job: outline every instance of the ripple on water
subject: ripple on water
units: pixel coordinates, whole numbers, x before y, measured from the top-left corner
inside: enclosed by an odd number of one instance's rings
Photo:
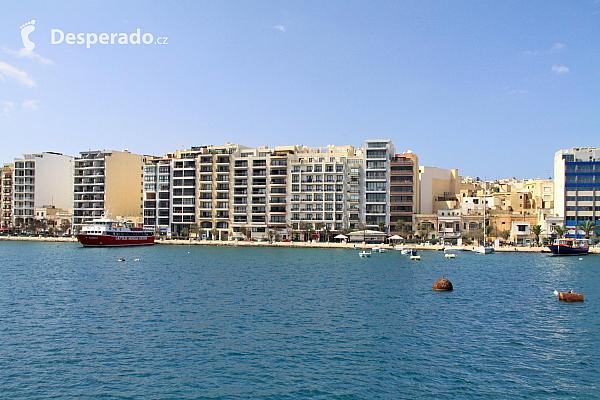
[[[597,257],[559,258],[536,254],[498,254],[486,256],[460,252],[453,261],[436,252],[423,252],[421,263],[410,262],[395,251],[360,260],[356,251],[338,250],[159,246],[123,249],[83,249],[76,245],[0,241],[0,311],[2,395],[7,398],[306,398],[564,398],[595,398],[600,375],[597,354],[599,350],[598,278]],[[585,293],[586,303],[570,304],[558,302],[552,291],[573,288]],[[455,291],[442,293],[432,291],[432,283],[443,275],[452,281]]]

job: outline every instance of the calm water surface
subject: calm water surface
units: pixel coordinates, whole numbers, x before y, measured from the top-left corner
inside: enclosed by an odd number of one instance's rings
[[[538,254],[506,254],[484,255],[457,252],[457,259],[446,260],[441,252],[422,252],[422,262],[411,261],[394,251],[359,259],[358,251],[342,250],[167,246],[121,249],[85,249],[69,243],[0,242],[0,397],[15,399],[89,398],[118,399],[191,399],[202,398],[247,399],[251,398],[394,399],[432,398],[515,399],[599,399],[600,369],[600,256],[561,258]],[[552,293],[554,289],[561,291],[572,289],[585,294],[585,303],[562,303]],[[453,281],[454,292],[442,293],[432,291],[434,281],[443,276]]]

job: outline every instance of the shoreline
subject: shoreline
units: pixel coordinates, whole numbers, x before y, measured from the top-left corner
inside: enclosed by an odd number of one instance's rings
[[[266,242],[224,241],[199,240],[188,240],[156,240],[155,245],[176,245],[199,246],[230,246],[253,247],[303,248],[338,249],[354,250],[369,249],[376,247],[386,248],[393,251],[395,246],[387,244],[342,243],[330,242],[276,242],[272,243]],[[0,240],[11,241],[55,242],[77,243],[77,239],[73,237],[30,237],[0,236]],[[495,247],[495,251],[501,253],[505,252],[509,253],[520,252],[551,254],[551,251],[545,247],[503,247]],[[457,246],[428,245],[420,244],[407,244],[405,247],[423,251],[441,251],[444,249],[460,251]],[[590,247],[589,254],[600,254],[600,248]],[[472,251],[476,246],[470,245],[466,245],[461,248],[465,251]]]

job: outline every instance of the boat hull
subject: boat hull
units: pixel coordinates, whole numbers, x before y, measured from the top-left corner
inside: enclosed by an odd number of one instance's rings
[[[575,248],[570,246],[550,245],[548,247],[552,252],[555,255],[567,256],[568,255],[587,255],[589,251],[589,248]]]
[[[155,236],[142,235],[122,236],[104,235],[78,234],[76,236],[79,242],[85,247],[120,247],[131,246],[154,245]]]
[[[477,246],[473,251],[480,254],[490,254],[495,253],[495,249],[493,247],[485,246]]]

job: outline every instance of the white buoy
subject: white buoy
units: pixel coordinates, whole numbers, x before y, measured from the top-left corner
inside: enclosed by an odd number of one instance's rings
[[[583,258],[579,258],[579,260],[583,260]]]
[[[553,294],[554,292],[554,295],[559,295],[559,292],[556,290],[554,290]]]

